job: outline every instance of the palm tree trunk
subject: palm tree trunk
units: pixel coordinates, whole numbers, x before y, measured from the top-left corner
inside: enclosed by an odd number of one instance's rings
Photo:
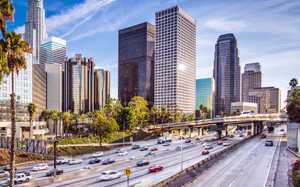
[[[14,70],[11,75],[12,80],[11,95],[11,140],[10,157],[10,186],[12,187],[14,186],[15,172],[15,142],[16,124],[16,98],[14,84],[15,84],[14,75]]]
[[[29,139],[31,139],[32,135],[32,117],[30,117],[30,128],[29,135]]]

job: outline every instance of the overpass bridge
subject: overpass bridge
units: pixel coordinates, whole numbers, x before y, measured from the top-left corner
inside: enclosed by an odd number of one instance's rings
[[[273,113],[271,114],[264,114],[244,115],[232,116],[228,117],[224,117],[209,119],[189,121],[185,122],[173,123],[160,124],[154,125],[149,126],[148,130],[160,130],[162,133],[167,131],[170,132],[177,130],[180,132],[182,130],[187,130],[191,133],[197,128],[198,136],[203,135],[203,129],[215,126],[219,137],[222,135],[222,131],[224,130],[226,136],[228,132],[227,130],[228,126],[235,126],[244,125],[251,126],[251,129],[254,135],[262,132],[264,125],[273,126],[271,125],[286,123],[287,121],[287,113]]]

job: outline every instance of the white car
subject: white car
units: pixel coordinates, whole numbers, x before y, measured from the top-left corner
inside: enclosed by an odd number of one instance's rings
[[[48,164],[44,163],[40,163],[42,164],[38,164],[33,167],[32,167],[31,171],[36,171],[47,170],[48,168]]]
[[[125,156],[129,153],[126,151],[122,151],[117,154],[120,156]]]
[[[95,158],[100,157],[104,155],[104,153],[103,152],[100,152],[92,154],[92,156],[90,157]]]
[[[69,161],[69,165],[75,165],[83,163],[82,162],[82,160],[80,159],[73,159]]]
[[[15,179],[15,183],[20,184],[18,183],[22,183],[29,182],[31,180],[31,176],[29,175],[24,174],[26,173],[17,173]]]
[[[0,178],[5,178],[9,177],[9,172],[4,170],[0,170]]]
[[[58,158],[56,162],[58,164],[67,164],[69,161],[70,160],[65,158],[61,157],[63,158]]]
[[[107,181],[116,179],[121,177],[122,175],[122,173],[117,171],[111,170],[107,171],[102,172],[99,179],[101,180],[99,181]]]

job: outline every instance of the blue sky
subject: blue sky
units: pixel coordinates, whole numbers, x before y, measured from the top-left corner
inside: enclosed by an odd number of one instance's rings
[[[164,9],[177,4],[182,7],[192,16],[197,20],[197,78],[208,77],[212,76],[214,52],[214,46],[218,36],[225,33],[231,32],[235,34],[238,40],[240,52],[240,61],[243,69],[244,63],[256,62],[260,62],[262,67],[263,75],[263,86],[272,86],[279,87],[282,91],[282,100],[286,99],[286,94],[288,87],[288,82],[292,77],[300,78],[300,0],[294,0],[183,0],[45,0],[47,30],[49,35],[61,37],[67,40],[68,44],[68,56],[72,56],[76,53],[81,53],[85,56],[94,57],[98,67],[109,69],[112,73],[112,96],[117,98],[117,62],[118,30],[122,28],[146,21],[154,23],[154,15],[156,11]],[[10,30],[11,28],[21,31],[25,22],[27,7],[27,0],[14,0],[16,11],[14,23],[9,25]]]

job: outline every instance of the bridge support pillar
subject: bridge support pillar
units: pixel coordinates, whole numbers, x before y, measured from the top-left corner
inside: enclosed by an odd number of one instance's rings
[[[222,136],[222,132],[224,124],[222,123],[218,123],[216,124],[217,126],[217,131],[216,129],[217,133],[217,139],[220,139]]]
[[[228,134],[228,125],[226,125],[228,124],[224,125],[225,129],[225,135],[227,138]]]

